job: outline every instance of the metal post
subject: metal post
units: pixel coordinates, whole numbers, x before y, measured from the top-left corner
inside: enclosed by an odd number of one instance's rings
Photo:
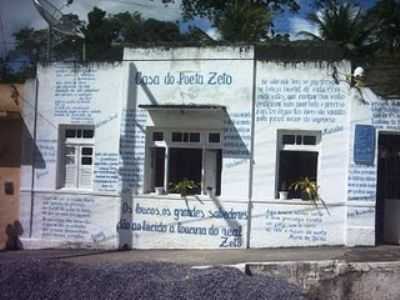
[[[169,182],[169,160],[170,150],[168,146],[165,148],[165,152],[164,169],[164,192],[166,193],[168,192]]]
[[[86,60],[86,41],[87,40],[83,39],[82,52],[82,61],[85,62]]]
[[[35,206],[34,208],[35,194],[35,183],[36,157],[37,155],[36,150],[37,128],[38,103],[39,85],[39,80],[37,76],[38,76],[36,73],[35,86],[35,94],[34,115],[33,132],[32,151],[32,155],[31,160],[32,158],[31,175],[31,192],[30,190],[31,197],[29,229],[29,237],[31,238],[33,234],[33,222],[34,212]]]
[[[247,225],[246,248],[250,248],[251,228],[253,202],[252,204],[253,192],[253,186],[254,164],[254,152],[255,130],[255,117],[256,109],[255,111],[256,101],[256,91],[257,83],[256,79],[257,71],[257,61],[255,55],[253,58],[253,67],[252,100],[252,104],[251,127],[251,141],[250,158],[249,179],[248,202],[248,206],[247,210],[248,214]]]
[[[53,35],[53,31],[52,26],[49,26],[48,33],[48,37],[47,54],[47,62],[50,62],[52,58],[52,53]]]
[[[202,148],[202,160],[201,177],[201,194],[205,195],[206,193],[206,172],[205,168],[206,156],[206,149],[204,145]]]

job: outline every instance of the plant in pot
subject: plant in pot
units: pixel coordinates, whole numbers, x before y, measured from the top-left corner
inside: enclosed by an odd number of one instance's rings
[[[162,186],[158,186],[160,187],[155,187],[155,193],[158,195],[163,195],[164,193],[164,187]]]
[[[318,186],[316,182],[317,181],[312,180],[307,177],[304,177],[292,183],[289,188],[296,192],[300,194],[302,200],[308,201],[312,201],[316,202],[321,200],[318,190]]]
[[[170,183],[170,192],[175,193],[179,193],[181,196],[183,198],[188,195],[193,195],[195,192],[199,187],[193,180],[190,180],[186,178],[184,178],[184,179],[175,183]]]
[[[279,192],[279,199],[282,200],[287,200],[288,198],[288,189],[287,185],[285,181],[284,180],[281,184]]]

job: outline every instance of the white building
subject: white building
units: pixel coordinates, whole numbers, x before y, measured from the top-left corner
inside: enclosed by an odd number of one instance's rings
[[[31,90],[30,105],[25,105],[24,120],[37,147],[25,147],[24,157],[33,157],[34,164],[22,167],[20,219],[25,229],[23,241],[27,248],[39,247],[160,248],[241,248],[334,245],[374,245],[378,238],[399,242],[398,233],[389,213],[394,211],[395,201],[388,201],[385,212],[377,194],[379,157],[389,157],[386,145],[392,146],[391,153],[400,145],[395,134],[400,132],[400,100],[384,101],[367,88],[353,89],[349,80],[352,70],[350,63],[322,48],[313,54],[303,49],[257,48],[253,46],[221,46],[217,47],[149,48],[126,48],[123,62],[80,65],[71,63],[59,63],[39,67],[36,80],[26,84]],[[319,187],[320,202],[300,200],[299,193],[290,191],[288,200],[279,199],[279,191],[301,177],[313,178]],[[185,178],[195,181],[194,195],[183,197],[170,189]],[[398,197],[395,190],[383,198]]]

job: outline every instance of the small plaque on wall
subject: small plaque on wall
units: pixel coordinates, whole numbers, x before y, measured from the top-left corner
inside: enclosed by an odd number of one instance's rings
[[[14,186],[13,182],[6,181],[4,184],[4,191],[6,195],[14,195]]]
[[[354,148],[354,162],[358,164],[373,165],[375,156],[376,135],[376,131],[374,127],[370,125],[356,125],[355,129]]]

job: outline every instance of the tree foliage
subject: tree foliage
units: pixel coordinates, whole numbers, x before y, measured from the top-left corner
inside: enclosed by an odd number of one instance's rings
[[[165,22],[152,19],[145,19],[137,12],[132,13],[128,12],[107,15],[107,13],[99,8],[95,7],[88,13],[88,22],[84,23],[75,15],[68,15],[68,18],[80,26],[85,35],[86,53],[87,61],[118,60],[122,59],[122,46],[116,46],[117,44],[130,43],[136,44],[141,43],[175,42],[195,40],[198,37],[192,32],[185,34],[181,33],[177,24],[172,22]],[[1,80],[4,81],[6,77],[13,81],[16,78],[24,78],[33,76],[36,63],[47,61],[48,33],[48,29],[37,30],[27,27],[20,30],[14,34],[16,41],[16,48],[8,53],[8,57],[1,61],[0,69]],[[77,38],[67,36],[54,32],[53,40],[52,55],[51,60],[80,60],[82,56],[83,41]],[[22,67],[16,66],[19,62]],[[10,68],[10,63],[14,66]]]
[[[400,0],[379,0],[367,13],[360,8],[355,1],[345,0],[313,0],[315,11],[308,16],[308,20],[318,27],[318,34],[303,31],[298,34],[315,40],[335,41],[345,46],[352,55],[362,55],[370,53],[378,48],[385,49],[400,49]],[[95,7],[88,13],[88,22],[84,23],[75,15],[66,16],[80,26],[86,37],[87,60],[117,60],[122,58],[122,46],[115,46],[126,43],[135,44],[165,42],[201,42],[208,43],[212,40],[205,32],[193,26],[187,33],[181,33],[177,23],[144,18],[137,12],[125,12],[114,14],[108,14],[99,8]],[[219,32],[223,41],[236,42],[254,42],[269,39],[269,31],[273,25],[273,16],[285,10],[295,12],[299,10],[299,1],[295,0],[182,0],[183,18],[188,20],[198,17],[207,17]],[[47,59],[47,51],[48,35],[47,30],[35,30],[31,28],[23,28],[14,34],[16,41],[16,48],[10,52],[8,57],[1,62],[1,72],[9,74],[18,73],[20,77],[32,72],[36,63]],[[53,60],[76,60],[81,59],[82,41],[72,37],[68,37],[55,33],[55,38],[53,44]],[[22,58],[28,62],[23,70],[11,66],[6,62],[16,57]],[[286,35],[275,39],[289,39]],[[164,0],[164,4],[172,0]]]
[[[120,44],[127,43],[140,43],[177,42],[190,40],[190,35],[181,33],[177,24],[172,22],[168,22],[151,19],[145,19],[137,12],[132,13],[126,12],[106,16],[106,12],[96,7],[88,14],[88,24],[84,30],[87,46],[87,56],[89,60],[99,60],[121,58],[122,48],[115,46],[116,43]]]
[[[190,20],[196,17],[205,17],[209,19],[212,25],[218,29],[221,34],[222,40],[238,42],[236,41],[250,42],[262,40],[267,37],[268,30],[273,25],[272,16],[282,12],[286,9],[296,13],[300,7],[297,0],[182,0],[183,16],[185,20]]]
[[[187,20],[192,19],[195,17],[208,17],[215,24],[222,15],[227,8],[232,6],[236,2],[240,5],[246,5],[259,7],[263,7],[265,10],[276,13],[281,12],[286,9],[288,9],[294,12],[298,11],[300,7],[297,0],[292,0],[226,0],[182,0],[182,5],[184,17]]]
[[[113,24],[115,36],[115,40],[121,42],[130,43],[163,42],[178,42],[187,40],[187,36],[181,33],[177,24],[172,22],[161,21],[154,19],[145,19],[137,12],[133,13],[125,12],[110,16],[110,20]]]
[[[333,41],[337,42],[346,48],[353,55],[367,54],[373,50],[375,45],[371,37],[373,27],[370,22],[366,17],[365,12],[353,2],[333,0],[325,0],[317,3],[321,8],[320,10],[309,14],[307,17],[308,21],[317,26],[318,30],[318,35],[311,32],[302,31],[297,34],[314,40],[327,41]]]
[[[3,64],[2,73],[2,81],[15,82],[21,81],[25,78],[34,77],[35,66],[36,62],[46,60],[46,52],[48,40],[47,38],[48,34],[47,30],[34,30],[33,28],[25,27],[14,34],[16,45],[15,49],[8,52]]]
[[[272,22],[272,14],[261,5],[252,5],[249,3],[240,3],[240,1],[236,1],[225,8],[225,11],[216,23],[216,26],[221,35],[222,40],[233,42],[253,42],[262,40],[268,37],[269,28]]]
[[[368,13],[368,17],[370,22],[374,25],[373,35],[375,39],[379,44],[381,48],[386,49],[391,51],[400,49],[400,0],[381,0],[376,2],[375,6],[370,9]]]
[[[94,7],[93,10],[88,13],[88,24],[83,28],[83,32],[85,35],[86,50],[87,60],[105,60],[113,58],[112,47],[112,42],[115,36],[113,24],[108,16],[107,18],[106,12],[102,10],[97,7]]]
[[[30,57],[34,61],[39,61],[45,59],[47,44],[48,36],[47,30],[35,30],[32,28],[26,27],[18,31],[14,35],[16,42],[16,50],[23,55]]]

